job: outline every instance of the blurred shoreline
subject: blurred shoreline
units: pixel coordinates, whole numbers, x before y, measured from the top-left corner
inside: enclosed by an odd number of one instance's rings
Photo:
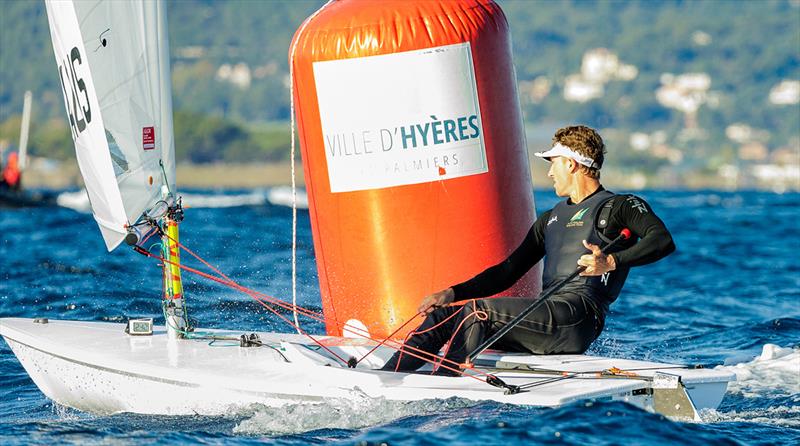
[[[222,163],[200,164],[177,164],[176,169],[178,187],[185,188],[228,189],[240,189],[287,185],[291,185],[291,167],[289,162],[279,162],[275,163],[248,163],[244,164]],[[40,159],[33,161],[30,167],[25,171],[23,179],[25,188],[45,188],[56,189],[77,188],[83,185],[76,161],[57,162],[52,160],[44,161]],[[299,161],[296,165],[296,180],[298,185],[304,185],[302,165]]]
[[[771,191],[779,193],[800,191],[800,182],[792,181],[767,182],[734,180],[713,174],[706,175],[694,173],[682,176],[671,173],[665,173],[661,175],[647,175],[634,171],[632,166],[619,166],[608,165],[604,171],[601,180],[606,188],[619,191],[633,191],[645,189],[688,190],[712,189],[719,190],[758,190]],[[219,189],[242,189],[291,185],[291,164],[287,161],[268,163],[244,163],[178,164],[176,170],[178,188]],[[75,161],[67,161],[61,162],[39,158],[33,158],[31,164],[24,174],[23,183],[25,188],[65,189],[82,187],[82,181]],[[535,189],[547,189],[552,187],[552,182],[547,176],[548,165],[540,160],[534,159],[530,161],[533,184]],[[302,163],[298,160],[296,164],[296,182],[298,186],[305,186]]]

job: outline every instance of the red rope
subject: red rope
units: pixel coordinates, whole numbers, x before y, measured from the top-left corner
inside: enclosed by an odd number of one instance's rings
[[[190,267],[176,263],[143,250],[142,252],[151,257],[171,265],[177,266],[182,269],[199,275],[208,279],[231,287],[237,289],[250,295],[249,290],[233,281],[229,279],[227,281],[218,278],[211,275]],[[344,364],[347,364],[347,360],[344,359],[329,348],[321,343],[311,335],[301,330],[301,334],[306,336],[339,360]],[[291,325],[291,322],[277,311],[259,299],[254,299],[267,309]]]
[[[290,311],[294,310],[310,318],[324,322],[324,318],[312,311],[245,287],[237,283],[191,250],[167,235],[163,234],[166,238],[176,243],[178,247],[185,250],[196,259],[225,279],[219,278],[194,268],[173,262],[153,254],[141,247],[137,247],[138,252],[166,263],[177,266],[184,270],[245,293],[267,309],[298,330],[303,335],[307,337],[339,360],[344,364],[348,362],[312,336],[298,327],[290,320],[268,305],[264,301]],[[358,363],[382,345],[387,346],[408,355],[433,364],[437,369],[442,368],[485,382],[474,375],[466,374],[461,369],[461,365],[444,357],[437,361],[438,356],[420,349],[402,344],[398,348],[396,341],[389,339],[408,324],[421,313],[419,313],[407,321],[387,338],[380,341],[369,336],[369,332],[359,327],[349,327],[363,333],[353,333],[379,344],[355,363]],[[420,333],[430,331],[455,316],[455,313],[442,322]],[[478,375],[490,376],[490,374],[471,368],[472,371]],[[444,365],[445,362],[454,366]],[[427,355],[429,358],[420,355]]]
[[[455,337],[461,329],[463,325],[470,317],[475,316],[478,321],[484,321],[488,319],[488,314],[484,311],[478,310],[476,304],[474,300],[472,300],[473,306],[473,311],[462,319],[462,320],[453,332],[453,333],[447,344],[442,355],[443,359],[446,358],[448,352],[450,348]],[[439,364],[434,364],[434,369],[432,373],[435,373],[441,365],[441,361]]]
[[[417,358],[429,363],[436,364],[436,360],[431,358],[438,358],[435,354],[423,351],[409,346],[403,345],[399,347],[388,345],[391,347],[401,352],[401,354],[405,354],[409,356]],[[472,369],[476,374],[474,375],[467,374],[461,370],[459,364],[454,361],[443,358],[443,362],[451,363],[455,365],[454,367],[447,365],[439,365],[443,368],[467,377],[475,379],[482,382],[487,382],[479,378],[476,375],[481,375],[489,376],[489,374],[478,370]],[[426,357],[414,352],[414,350],[430,357],[430,358]]]
[[[280,306],[285,309],[293,311],[297,311],[302,314],[317,321],[324,322],[324,318],[320,315],[312,311],[296,305],[290,304],[274,297],[249,289],[242,287],[232,279],[231,279],[217,268],[213,266],[180,242],[171,238],[168,234],[164,234],[168,239],[176,243],[179,247],[187,252],[196,259],[231,283],[243,288],[239,290],[251,295],[254,294],[258,295],[276,305]]]
[[[371,354],[381,346],[385,344],[389,340],[393,338],[393,336],[403,329],[407,325],[412,321],[418,316],[422,314],[421,312],[416,314],[410,318],[398,328],[374,347],[357,361],[356,364],[360,363],[361,361]],[[359,328],[357,327],[351,327],[354,328]]]
[[[412,348],[414,347],[406,346],[408,341],[412,336],[426,333],[430,331],[439,327],[457,315],[458,312],[455,312],[437,324],[425,330],[419,331],[413,331],[408,333],[405,338],[403,342],[403,346],[407,348]],[[436,355],[426,351],[414,348],[415,349],[426,354],[431,356],[431,359],[425,361],[430,362],[435,365],[436,363]],[[400,352],[400,356],[395,367],[395,372],[397,372],[402,359],[402,355],[405,353],[401,348]],[[454,361],[453,363],[457,365]]]
[[[300,306],[295,305],[267,295],[241,286],[219,270],[219,269],[210,264],[186,246],[164,234],[170,240],[176,242],[178,246],[186,251],[196,259],[215,272],[229,281],[228,285],[234,288],[238,289],[263,305],[258,299],[258,295],[270,300],[270,302],[283,308],[289,310],[294,310],[320,322],[325,322],[323,317]],[[379,343],[360,359],[356,363],[356,365],[382,345],[386,345],[396,350],[400,350],[397,346],[386,344],[393,336],[407,325],[417,316],[422,313],[419,313],[410,319],[388,336],[380,341],[371,337],[368,331],[359,327],[352,326],[348,327],[357,335],[365,339],[370,340]],[[419,358],[428,362],[435,363],[436,355],[431,354],[423,350],[408,346],[405,348],[413,350],[421,354],[433,356],[431,359]],[[289,322],[292,327],[297,328],[294,323]],[[281,318],[287,322],[287,318]],[[361,332],[356,334],[355,330]],[[456,362],[451,363],[457,366]]]

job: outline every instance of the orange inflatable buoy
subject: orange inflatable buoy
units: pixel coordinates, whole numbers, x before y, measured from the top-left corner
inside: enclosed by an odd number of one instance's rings
[[[459,0],[434,2],[427,0],[344,0],[330,2],[300,26],[290,52],[300,141],[326,327],[330,335],[360,334],[364,328],[374,337],[386,337],[415,314],[423,296],[469,278],[502,260],[521,243],[535,218],[531,179],[511,52],[511,42],[506,18],[498,5],[489,0]],[[502,295],[535,297],[540,289],[540,270],[535,268]]]

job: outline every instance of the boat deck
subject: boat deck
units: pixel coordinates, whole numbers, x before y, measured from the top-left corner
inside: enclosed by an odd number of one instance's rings
[[[327,398],[351,398],[356,394],[402,401],[455,397],[536,406],[557,406],[581,400],[610,398],[621,399],[647,394],[641,390],[652,387],[652,378],[657,371],[679,376],[697,408],[717,406],[732,375],[723,371],[685,368],[678,365],[624,359],[574,355],[539,356],[488,351],[476,360],[475,364],[512,385],[532,385],[526,390],[512,395],[489,385],[479,377],[455,377],[433,376],[423,370],[419,373],[396,373],[377,370],[394,351],[383,346],[352,369],[341,365],[332,355],[302,335],[283,333],[257,333],[263,345],[259,347],[241,347],[236,340],[244,332],[223,330],[196,330],[232,340],[169,339],[165,327],[156,327],[152,336],[130,336],[125,331],[125,324],[96,322],[54,321],[39,324],[30,319],[0,318],[0,331],[33,379],[46,395],[63,404],[92,412],[187,413],[217,413],[226,405],[255,403],[274,405]],[[317,339],[342,358],[360,358],[376,345],[370,341],[321,336]],[[611,369],[633,372],[638,376],[600,373]]]

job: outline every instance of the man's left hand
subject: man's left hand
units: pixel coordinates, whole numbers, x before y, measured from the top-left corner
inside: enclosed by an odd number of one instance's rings
[[[598,276],[614,270],[616,269],[615,260],[613,256],[603,254],[601,248],[597,245],[591,244],[584,240],[583,243],[585,247],[591,251],[591,254],[582,255],[576,263],[587,268],[579,274],[582,276]]]

